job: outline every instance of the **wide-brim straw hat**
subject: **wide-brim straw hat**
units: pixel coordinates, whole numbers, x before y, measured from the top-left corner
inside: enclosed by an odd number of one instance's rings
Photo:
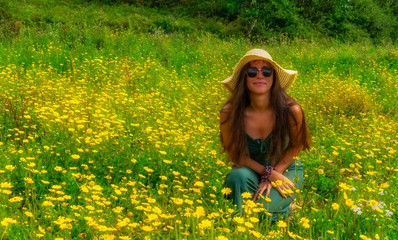
[[[236,65],[233,72],[232,76],[229,77],[221,82],[231,93],[234,90],[238,81],[239,74],[241,70],[245,65],[251,61],[256,60],[264,60],[270,63],[275,71],[276,75],[276,79],[280,84],[281,87],[285,90],[289,88],[297,77],[297,71],[284,69],[279,64],[272,60],[271,55],[266,51],[262,49],[252,49],[245,54],[239,61]]]

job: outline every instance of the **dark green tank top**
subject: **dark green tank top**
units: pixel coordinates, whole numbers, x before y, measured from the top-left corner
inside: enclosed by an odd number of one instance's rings
[[[270,134],[266,137],[264,141],[261,139],[253,139],[250,135],[246,134],[247,136],[247,142],[250,158],[265,166],[270,165],[271,165],[271,162],[268,162],[267,159],[270,148],[271,142],[272,135]]]
[[[250,158],[256,161],[264,166],[271,165],[272,165],[271,159],[267,159],[270,149],[272,134],[270,134],[266,137],[264,141],[261,139],[253,139],[250,135],[246,134],[247,136],[247,142]],[[287,134],[286,138],[287,138],[286,144],[284,147],[285,151],[286,151],[289,144],[289,137]]]

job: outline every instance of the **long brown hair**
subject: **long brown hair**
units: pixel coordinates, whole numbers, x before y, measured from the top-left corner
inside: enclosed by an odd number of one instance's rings
[[[250,104],[250,94],[246,84],[246,73],[251,63],[247,63],[240,71],[238,81],[232,95],[225,104],[223,110],[227,117],[225,121],[220,124],[224,124],[229,121],[229,128],[231,139],[230,143],[226,146],[223,142],[223,150],[228,152],[231,159],[232,163],[238,163],[243,156],[248,156],[247,138],[245,130],[245,110]],[[293,144],[291,140],[290,132],[289,115],[293,118],[296,124],[298,121],[291,111],[291,107],[297,105],[302,110],[301,106],[291,97],[284,90],[276,79],[276,72],[273,70],[273,84],[271,88],[271,100],[270,102],[273,107],[274,113],[274,127],[272,131],[272,136],[271,145],[268,157],[274,164],[281,158],[285,151],[285,147]],[[301,122],[301,127],[298,131],[298,135],[299,139],[295,139],[295,145],[302,146],[302,149],[309,149],[310,145],[310,134],[306,124],[304,113]],[[221,142],[222,137],[220,133]]]

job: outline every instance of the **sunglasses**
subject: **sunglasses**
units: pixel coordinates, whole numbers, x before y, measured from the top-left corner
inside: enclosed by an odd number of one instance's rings
[[[247,75],[252,78],[257,76],[258,72],[259,68],[258,70],[256,67],[249,67],[247,71]],[[264,77],[270,77],[272,75],[273,71],[273,69],[271,68],[263,67],[261,70],[262,73]]]

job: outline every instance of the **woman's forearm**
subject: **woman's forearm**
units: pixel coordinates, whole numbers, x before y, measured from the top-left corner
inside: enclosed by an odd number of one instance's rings
[[[275,166],[275,171],[277,171],[279,173],[283,173],[289,165],[293,163],[294,162],[294,158],[298,156],[302,149],[302,147],[290,147],[285,153],[281,159],[279,160]]]
[[[249,168],[258,174],[264,174],[264,169],[265,167],[259,163],[249,157],[246,157],[240,161],[239,165],[241,165],[238,167],[244,166]]]

